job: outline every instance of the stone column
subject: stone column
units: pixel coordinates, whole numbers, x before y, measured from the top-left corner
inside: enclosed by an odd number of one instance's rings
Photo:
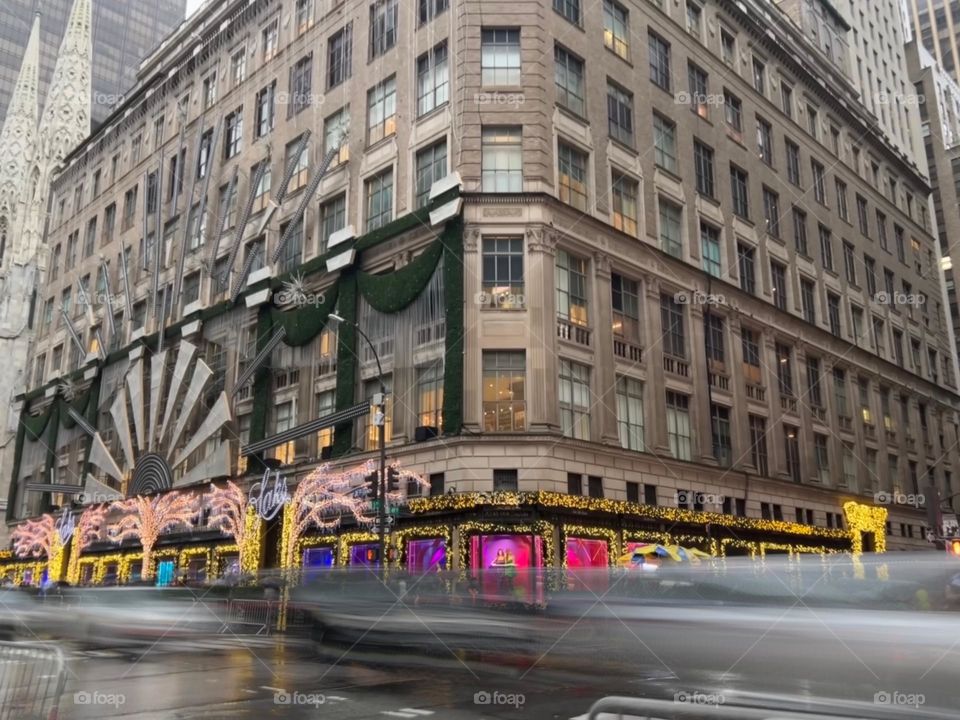
[[[528,429],[534,432],[559,431],[559,416],[557,383],[558,371],[556,330],[555,259],[558,237],[556,233],[541,227],[527,229],[525,238],[529,262],[526,274],[526,293],[528,324],[527,376],[527,401]]]
[[[645,441],[648,448],[655,454],[671,457],[667,433],[666,421],[665,382],[663,366],[663,348],[660,309],[660,295],[661,291],[659,279],[651,275],[647,275],[644,280],[645,299],[644,306],[645,319],[644,324],[644,349],[647,365],[647,387],[651,389],[646,394],[644,406]]]
[[[481,271],[479,254],[480,230],[476,227],[470,227],[465,230],[464,239],[463,269],[464,275],[464,327],[463,418],[464,426],[467,432],[482,432],[482,351],[480,345],[480,304],[476,301],[481,285]]]
[[[596,309],[593,337],[594,363],[595,367],[594,379],[595,405],[596,410],[592,415],[592,437],[599,437],[604,444],[620,446],[616,409],[616,371],[613,351],[611,265],[609,257],[602,253],[595,253],[594,257],[595,279],[591,301]]]

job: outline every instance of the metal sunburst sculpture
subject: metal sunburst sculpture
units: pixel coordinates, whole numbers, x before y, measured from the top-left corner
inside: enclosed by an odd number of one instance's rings
[[[165,349],[149,358],[149,363],[142,357],[131,367],[110,409],[110,414],[120,442],[121,456],[115,459],[98,432],[94,436],[89,461],[123,485],[128,481],[126,495],[131,496],[149,494],[226,475],[230,473],[230,447],[223,441],[200,463],[174,483],[174,471],[186,462],[191,454],[215,436],[232,417],[226,392],[222,392],[195,432],[181,449],[177,450],[189,421],[202,410],[201,397],[214,372],[201,359],[195,358],[197,347],[182,339],[171,371],[166,360],[173,352]],[[166,402],[162,418],[160,414],[162,397]]]

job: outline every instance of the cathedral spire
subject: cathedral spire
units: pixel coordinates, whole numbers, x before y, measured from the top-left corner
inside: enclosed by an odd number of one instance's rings
[[[47,98],[39,124],[36,152],[27,181],[28,204],[21,233],[14,235],[16,262],[23,264],[31,262],[40,248],[47,210],[51,180],[56,169],[71,150],[89,135],[91,127],[92,57],[92,19],[91,0],[74,0],[47,94]]]
[[[18,216],[22,219],[23,211],[21,204],[26,201],[25,187],[30,166],[34,159],[34,149],[37,131],[39,60],[39,29],[40,17],[38,12],[35,18],[23,58],[20,71],[0,134],[0,217],[8,231],[12,231]]]

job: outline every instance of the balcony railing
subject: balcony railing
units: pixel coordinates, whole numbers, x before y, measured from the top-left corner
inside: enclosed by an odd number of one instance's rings
[[[838,414],[838,423],[839,427],[843,430],[850,431],[852,430],[852,417],[848,415],[842,414]]]
[[[905,437],[905,442],[908,449],[914,450],[916,446],[916,440],[914,436],[908,431]]]
[[[796,413],[798,404],[795,397],[787,395],[780,395],[780,405],[782,411],[787,412]]]
[[[864,423],[864,434],[867,439],[874,440],[876,439],[876,428],[874,424]]]
[[[689,363],[683,359],[670,356],[664,355],[663,362],[664,371],[673,374],[686,378],[689,377]]]
[[[716,389],[724,391],[729,391],[730,387],[730,378],[726,375],[713,372],[708,374],[710,386]]]
[[[587,328],[558,318],[557,323],[557,335],[560,339],[588,347],[591,345],[591,331]]]
[[[614,337],[613,343],[614,353],[615,356],[638,364],[643,362],[643,352],[642,348],[632,343]]]
[[[760,385],[752,383],[746,383],[745,390],[747,398],[759,402],[766,402],[765,396],[766,392],[764,387]]]
[[[888,444],[897,444],[897,434],[895,430],[887,429],[886,432],[886,439]]]
[[[816,419],[820,422],[826,424],[826,417],[827,413],[825,408],[820,406],[811,406],[811,410],[814,417]]]

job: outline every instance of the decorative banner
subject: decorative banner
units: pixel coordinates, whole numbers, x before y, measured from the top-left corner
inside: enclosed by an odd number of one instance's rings
[[[57,520],[55,526],[59,536],[61,544],[66,546],[73,535],[76,528],[76,517],[71,509],[67,508]]]
[[[291,500],[286,477],[282,476],[279,470],[274,470],[274,479],[273,486],[269,487],[271,471],[268,467],[264,473],[262,481],[251,486],[249,502],[256,510],[260,518],[265,521],[272,521]]]

